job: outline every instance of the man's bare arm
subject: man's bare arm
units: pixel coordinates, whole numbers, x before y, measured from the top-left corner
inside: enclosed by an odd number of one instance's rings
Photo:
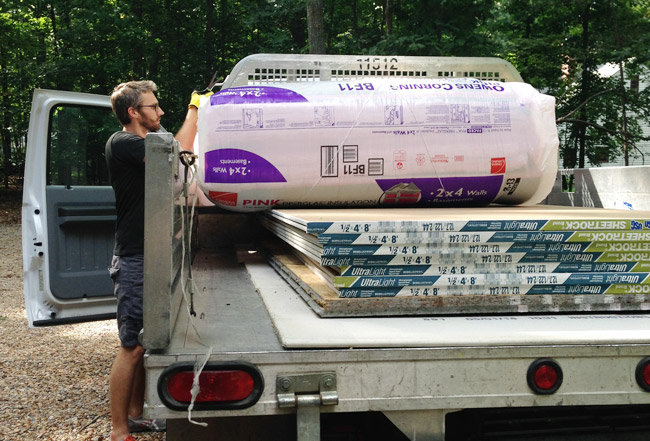
[[[180,144],[182,150],[186,150],[193,151],[193,144],[197,132],[198,110],[195,106],[189,106],[185,119],[182,126],[176,134],[175,138]]]

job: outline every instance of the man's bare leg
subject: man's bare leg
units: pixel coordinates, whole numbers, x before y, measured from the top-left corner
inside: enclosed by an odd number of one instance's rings
[[[145,379],[144,361],[141,357],[140,362],[136,368],[132,389],[131,397],[129,405],[128,414],[129,417],[138,417],[142,415],[143,411],[144,401]]]
[[[135,346],[131,347],[120,347],[112,367],[110,379],[110,402],[112,423],[113,427],[111,435],[111,441],[121,441],[129,434],[128,423],[128,414],[134,390],[136,379],[138,375],[138,367],[142,365],[142,358],[144,354],[144,349],[140,346]]]

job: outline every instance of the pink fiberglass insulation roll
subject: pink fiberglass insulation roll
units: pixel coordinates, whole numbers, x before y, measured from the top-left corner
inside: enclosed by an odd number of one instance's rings
[[[200,184],[207,196],[219,206],[236,211],[251,211],[279,207],[394,206],[467,206],[492,204],[537,204],[550,193],[557,172],[558,136],[555,121],[555,98],[540,93],[527,83],[482,81],[475,79],[448,80],[422,79],[379,79],[339,82],[311,82],[239,87],[222,90],[203,101],[199,109],[198,135],[195,150],[199,155]]]

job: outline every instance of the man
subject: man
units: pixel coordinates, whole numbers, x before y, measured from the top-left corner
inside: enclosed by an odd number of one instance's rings
[[[142,321],[144,244],[144,188],[145,162],[144,139],[148,133],[160,130],[160,120],[164,113],[156,97],[157,87],[153,81],[132,81],[116,86],[111,95],[112,109],[123,127],[122,131],[114,133],[107,142],[105,152],[112,186],[116,196],[117,218],[113,262],[109,271],[114,282],[115,294],[118,300],[117,320],[121,344],[112,367],[110,379],[110,402],[113,428],[111,434],[111,441],[134,441],[130,431],[161,430],[161,422],[142,419],[144,399],[144,375],[143,356],[145,351],[139,342],[138,337],[143,325]],[[196,131],[200,95],[194,93],[184,122],[176,137],[182,148],[191,150]]]

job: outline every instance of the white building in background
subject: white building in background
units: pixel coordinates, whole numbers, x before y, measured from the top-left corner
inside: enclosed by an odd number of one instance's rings
[[[586,158],[585,169],[563,169],[561,158],[559,165],[560,169],[553,189],[545,201],[546,204],[591,207],[598,207],[614,209],[650,210],[650,140],[636,142],[636,148],[629,152],[629,167],[625,167],[624,157],[622,153],[609,161],[594,165]],[[646,69],[645,74],[639,79],[626,79],[626,87],[631,91],[642,91],[650,87],[650,69]],[[614,64],[606,64],[599,69],[599,73],[603,78],[607,78],[619,75],[619,66]],[[650,137],[650,123],[639,120],[644,137]],[[565,127],[558,127],[561,137],[565,135]],[[628,118],[636,116],[628,111]]]
[[[650,141],[638,141],[636,144],[637,149],[630,150],[628,157],[630,166],[650,165]],[[650,72],[646,72],[641,78],[626,78],[626,84],[630,92],[635,91],[639,92],[644,90],[650,86]],[[609,63],[600,67],[598,70],[599,75],[604,78],[608,78],[619,75],[619,64]],[[625,160],[622,152],[617,158],[610,158],[610,162],[603,162],[595,165],[602,167],[621,166],[625,166]],[[650,124],[646,121],[639,121],[645,137],[650,137]],[[590,167],[595,166],[586,159],[585,167]],[[627,109],[628,119],[635,115]]]

